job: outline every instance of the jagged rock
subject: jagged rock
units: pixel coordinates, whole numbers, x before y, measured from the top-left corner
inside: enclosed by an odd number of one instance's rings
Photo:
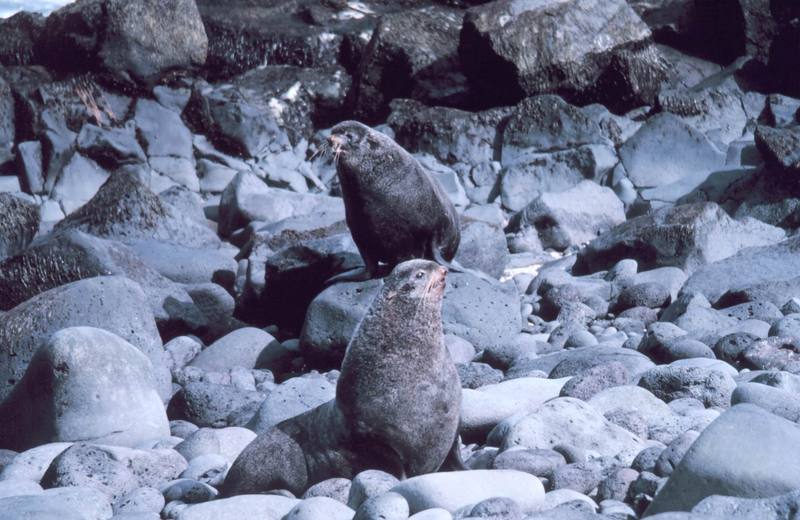
[[[670,208],[664,208],[653,213],[628,220],[595,239],[579,252],[573,271],[578,274],[589,273],[608,268],[623,258],[635,258],[643,270],[666,266],[676,266],[691,274],[705,265],[727,258],[746,248],[777,243],[785,237],[783,230],[752,220],[738,221],[729,217],[725,211],[714,203],[698,203]]]
[[[402,146],[414,153],[429,153],[445,164],[462,163],[471,169],[481,165],[486,165],[500,158],[500,149],[497,142],[502,133],[500,128],[511,112],[511,108],[497,108],[473,113],[453,108],[439,107],[429,107],[412,100],[401,99],[391,102],[392,111],[387,122],[395,132],[395,139]],[[485,185],[477,176],[478,170],[474,170],[471,177],[475,185]]]
[[[652,101],[664,74],[658,53],[651,43],[651,32],[625,1],[572,0],[567,2],[550,1],[521,4],[509,1],[494,2],[471,8],[466,15],[459,49],[466,74],[485,97],[497,104],[516,102],[526,96],[545,93],[559,93],[584,102],[598,101],[612,104],[615,110],[623,111]]]
[[[288,135],[292,143],[297,143],[304,138],[309,139],[313,134],[315,129],[330,127],[345,117],[345,103],[351,87],[351,78],[342,67],[307,68],[284,65],[270,65],[253,69],[231,80],[239,88],[247,100],[260,110],[271,114]]]
[[[181,287],[165,278],[142,262],[133,250],[122,244],[92,236],[77,230],[66,230],[39,241],[19,255],[5,260],[0,265],[0,309],[7,310],[45,291],[78,280],[100,276],[117,275],[124,276],[138,283],[146,295],[151,309],[160,328],[167,329],[177,326],[187,326],[194,328],[204,326],[204,319],[186,291]]]
[[[40,215],[36,205],[23,199],[7,193],[0,193],[0,214],[5,215],[0,224],[0,261],[17,254],[24,250],[31,242],[39,230],[40,220]]]
[[[237,87],[230,84],[215,88],[200,81],[195,87],[186,110],[186,116],[195,132],[206,134],[215,145],[225,152],[238,156],[248,158],[277,153],[290,149],[289,137],[278,125],[276,119],[270,111],[252,104]]]
[[[45,17],[38,13],[26,11],[20,11],[12,16],[0,21],[0,32],[5,36],[0,44],[0,64],[5,66],[28,65],[36,61],[37,55],[36,45],[44,28],[45,22]]]
[[[344,217],[344,205],[341,199],[323,195],[301,194],[270,187],[253,174],[240,171],[222,194],[220,203],[219,230],[221,236],[226,237],[236,230],[252,221],[274,223],[292,217],[328,212],[335,212]]]
[[[151,238],[173,242],[190,247],[214,247],[219,245],[219,238],[207,225],[156,195],[132,172],[118,169],[103,185],[89,202],[69,215],[55,226],[55,230],[78,229],[97,236],[121,241]]]
[[[582,181],[575,187],[559,193],[544,193],[534,200],[526,207],[512,218],[509,228],[512,231],[531,226],[536,229],[543,247],[561,250],[590,241],[625,220],[624,206],[611,189],[602,187],[591,181]]]
[[[429,105],[451,105],[463,102],[467,90],[466,79],[461,72],[458,56],[458,40],[463,13],[454,9],[438,6],[429,6],[382,16],[374,30],[370,41],[362,57],[354,83],[354,113],[357,118],[369,121],[381,121],[389,112],[388,102],[396,98],[412,98]]]
[[[89,0],[68,5],[51,14],[46,20],[41,41],[41,55],[48,65],[61,72],[70,72],[92,70],[108,71],[122,78],[150,82],[175,69],[188,69],[205,64],[208,45],[206,33],[195,2],[190,0],[171,2],[156,0]]]

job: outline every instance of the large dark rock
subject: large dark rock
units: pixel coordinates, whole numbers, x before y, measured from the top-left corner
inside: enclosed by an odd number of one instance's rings
[[[92,278],[75,282],[55,288],[35,296],[6,313],[0,324],[0,400],[5,399],[22,378],[36,350],[48,340],[53,333],[66,327],[81,326],[101,328],[119,336],[140,350],[150,359],[160,395],[165,398],[169,391],[169,375],[164,358],[164,351],[152,312],[143,291],[137,283],[119,276]]]
[[[38,207],[33,203],[7,193],[0,193],[0,215],[4,215],[0,222],[0,261],[10,256],[14,256],[26,248],[39,230],[40,218]]]
[[[630,220],[612,229],[591,242],[579,254],[573,271],[578,274],[590,273],[609,268],[623,258],[632,258],[638,261],[640,268],[644,270],[666,266],[677,266],[690,274],[704,265],[732,256],[744,248],[777,243],[785,237],[783,230],[754,220],[737,221],[728,216],[726,212],[715,203],[699,203],[666,208]]]
[[[216,146],[226,152],[248,158],[270,153],[276,153],[290,148],[288,137],[278,125],[272,113],[264,107],[258,107],[249,102],[239,89],[230,85],[215,88],[201,82],[196,85],[186,110],[187,118],[195,132],[206,134]]]
[[[109,72],[123,79],[150,82],[175,69],[188,69],[201,66],[205,63],[208,45],[205,29],[194,0],[165,1],[161,0],[83,0],[59,9],[47,18],[41,41],[41,57],[54,69],[63,73],[90,70]]]
[[[651,102],[657,93],[664,73],[658,52],[652,44],[650,30],[624,0],[601,1],[587,0],[524,2],[501,0],[471,8],[467,13],[461,35],[460,52],[466,73],[488,102],[499,104],[514,103],[527,96],[545,93],[559,93],[572,100],[584,102],[598,101],[610,104],[612,109],[621,111]]]
[[[343,68],[336,66],[313,68],[305,68],[287,65],[270,65],[251,70],[231,80],[240,90],[248,102],[263,112],[271,114],[293,143],[297,143],[302,138],[309,139],[317,129],[330,127],[345,118],[345,104],[351,85],[351,77]]]
[[[688,294],[699,292],[705,295],[714,304],[726,295],[732,296],[730,304],[757,300],[768,301],[780,307],[800,293],[800,238],[795,237],[778,244],[745,249],[728,258],[700,268],[687,281],[682,291]]]
[[[585,179],[597,180],[618,162],[612,143],[605,135],[599,124],[578,108],[567,103],[557,95],[542,95],[525,99],[515,107],[509,120],[503,131],[501,155],[502,170],[501,198],[504,206],[513,211],[521,210],[541,193],[563,191],[576,185]]]
[[[739,56],[747,55],[753,58],[755,62],[763,66],[767,65],[772,55],[777,51],[776,46],[781,40],[781,36],[791,29],[792,20],[800,16],[800,7],[793,1],[748,0],[702,0],[695,2],[699,21],[706,36],[707,46],[706,52],[722,63],[728,63]]]
[[[334,227],[338,232],[325,237],[325,230],[318,230],[320,237],[315,237],[313,232],[307,234],[301,233],[287,245],[268,257],[264,264],[264,287],[260,294],[259,303],[254,309],[258,314],[258,319],[277,324],[292,330],[300,330],[309,305],[324,287],[325,280],[341,272],[362,266],[363,262],[351,237],[342,222],[340,226]],[[251,269],[257,269],[260,259],[251,255],[250,259]],[[272,239],[277,242],[281,240],[282,233]]]
[[[777,173],[782,175],[793,184],[797,184],[800,173],[800,128],[786,128],[778,129],[760,125],[755,131],[755,142],[767,165]]]
[[[55,230],[78,229],[97,236],[121,241],[152,238],[172,242],[191,247],[218,247],[219,239],[211,228],[191,214],[153,193],[144,181],[139,178],[136,173],[123,169],[113,173],[91,200],[56,225]]]
[[[451,105],[464,102],[468,90],[466,79],[461,72],[458,56],[458,41],[463,13],[456,10],[438,6],[431,6],[382,16],[362,57],[354,83],[355,116],[361,120],[375,122],[383,120],[389,112],[389,101],[396,98],[413,98],[429,105]]]
[[[10,66],[19,65],[28,65],[34,63],[36,59],[36,44],[44,28],[45,18],[41,14],[25,11],[20,11],[14,15],[0,21],[0,34],[3,34],[3,38],[0,42],[0,65]]]
[[[380,14],[397,11],[403,0],[377,2],[370,0],[357,4],[352,4],[314,0],[297,0],[290,2],[279,0],[234,0],[223,3],[213,0],[198,0],[198,4],[209,39],[209,50],[206,70],[213,79],[229,77],[257,67],[265,63],[272,65],[290,65],[302,67],[325,67],[341,63],[351,71],[357,64]]]
[[[19,450],[24,450],[44,443],[87,440],[102,444],[134,447],[141,443],[169,435],[169,427],[165,410],[156,388],[153,367],[147,357],[129,343],[107,331],[89,327],[73,327],[58,331],[34,355],[24,377],[0,408],[0,413],[7,418],[0,427],[0,444]]]
[[[392,111],[387,122],[395,132],[395,138],[398,143],[413,153],[422,152],[429,153],[445,164],[463,163],[468,169],[500,159],[500,139],[502,135],[502,128],[511,112],[511,108],[497,108],[475,113],[452,108],[438,107],[428,107],[418,102],[410,100],[396,100],[391,103]],[[476,176],[477,170],[472,175],[474,183],[479,186],[485,184]]]
[[[184,288],[164,277],[144,263],[133,250],[120,243],[95,237],[77,230],[68,230],[45,238],[18,255],[7,259],[0,264],[0,309],[8,310],[38,294],[74,281],[99,276],[117,275],[124,276],[138,283],[146,295],[152,311],[160,329],[195,330],[205,325],[203,317]]]
[[[15,110],[13,94],[10,85],[0,75],[0,165],[8,161],[12,157],[11,153],[16,139]]]

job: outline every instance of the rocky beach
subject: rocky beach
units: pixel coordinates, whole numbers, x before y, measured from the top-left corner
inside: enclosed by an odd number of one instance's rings
[[[792,520],[800,506],[800,3],[784,0],[79,0],[45,15],[24,10],[0,21],[0,520],[723,520]],[[378,131],[380,153],[392,139],[457,212],[460,240],[449,272],[429,262],[402,262],[367,280],[329,281],[370,263],[353,231],[352,183],[341,180],[342,159],[331,129],[351,119]],[[369,169],[389,185],[402,185],[379,163]],[[382,230],[385,241],[413,226],[399,217],[396,229]],[[333,438],[347,449],[311,451]],[[405,456],[417,459],[401,469],[390,463]],[[266,485],[281,471],[287,485]]]

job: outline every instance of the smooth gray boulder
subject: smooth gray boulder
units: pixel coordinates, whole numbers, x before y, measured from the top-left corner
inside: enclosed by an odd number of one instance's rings
[[[145,354],[152,364],[152,371],[160,395],[164,398],[170,394],[170,378],[163,347],[149,303],[139,284],[121,276],[106,276],[76,281],[44,292],[19,305],[5,314],[0,322],[0,400],[6,399],[24,375],[32,358],[39,347],[45,344],[53,333],[65,328],[80,326],[100,328],[115,334],[125,340]]]
[[[0,407],[0,413],[5,419],[0,426],[0,444],[22,450],[45,443],[63,441],[89,441],[106,444],[132,447],[149,440],[169,436],[169,424],[163,404],[157,391],[151,363],[143,353],[121,338],[105,330],[87,327],[73,327],[57,331],[34,355],[23,378]]]
[[[713,495],[725,495],[746,498],[765,498],[790,492],[800,487],[800,453],[796,448],[800,440],[800,431],[795,424],[751,404],[739,404],[729,409],[707,427],[685,455],[664,486],[655,497],[645,516],[671,511],[689,511],[703,499]]]

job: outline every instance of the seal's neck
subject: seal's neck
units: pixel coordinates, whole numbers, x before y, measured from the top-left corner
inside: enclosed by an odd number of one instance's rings
[[[441,339],[443,335],[443,329],[441,313],[441,298],[430,294],[426,299],[412,300],[395,300],[396,296],[385,295],[375,301],[360,325],[360,335],[368,337],[371,343],[385,353],[396,352],[405,352],[408,348],[439,349],[444,344],[440,341],[431,341],[431,337]]]

